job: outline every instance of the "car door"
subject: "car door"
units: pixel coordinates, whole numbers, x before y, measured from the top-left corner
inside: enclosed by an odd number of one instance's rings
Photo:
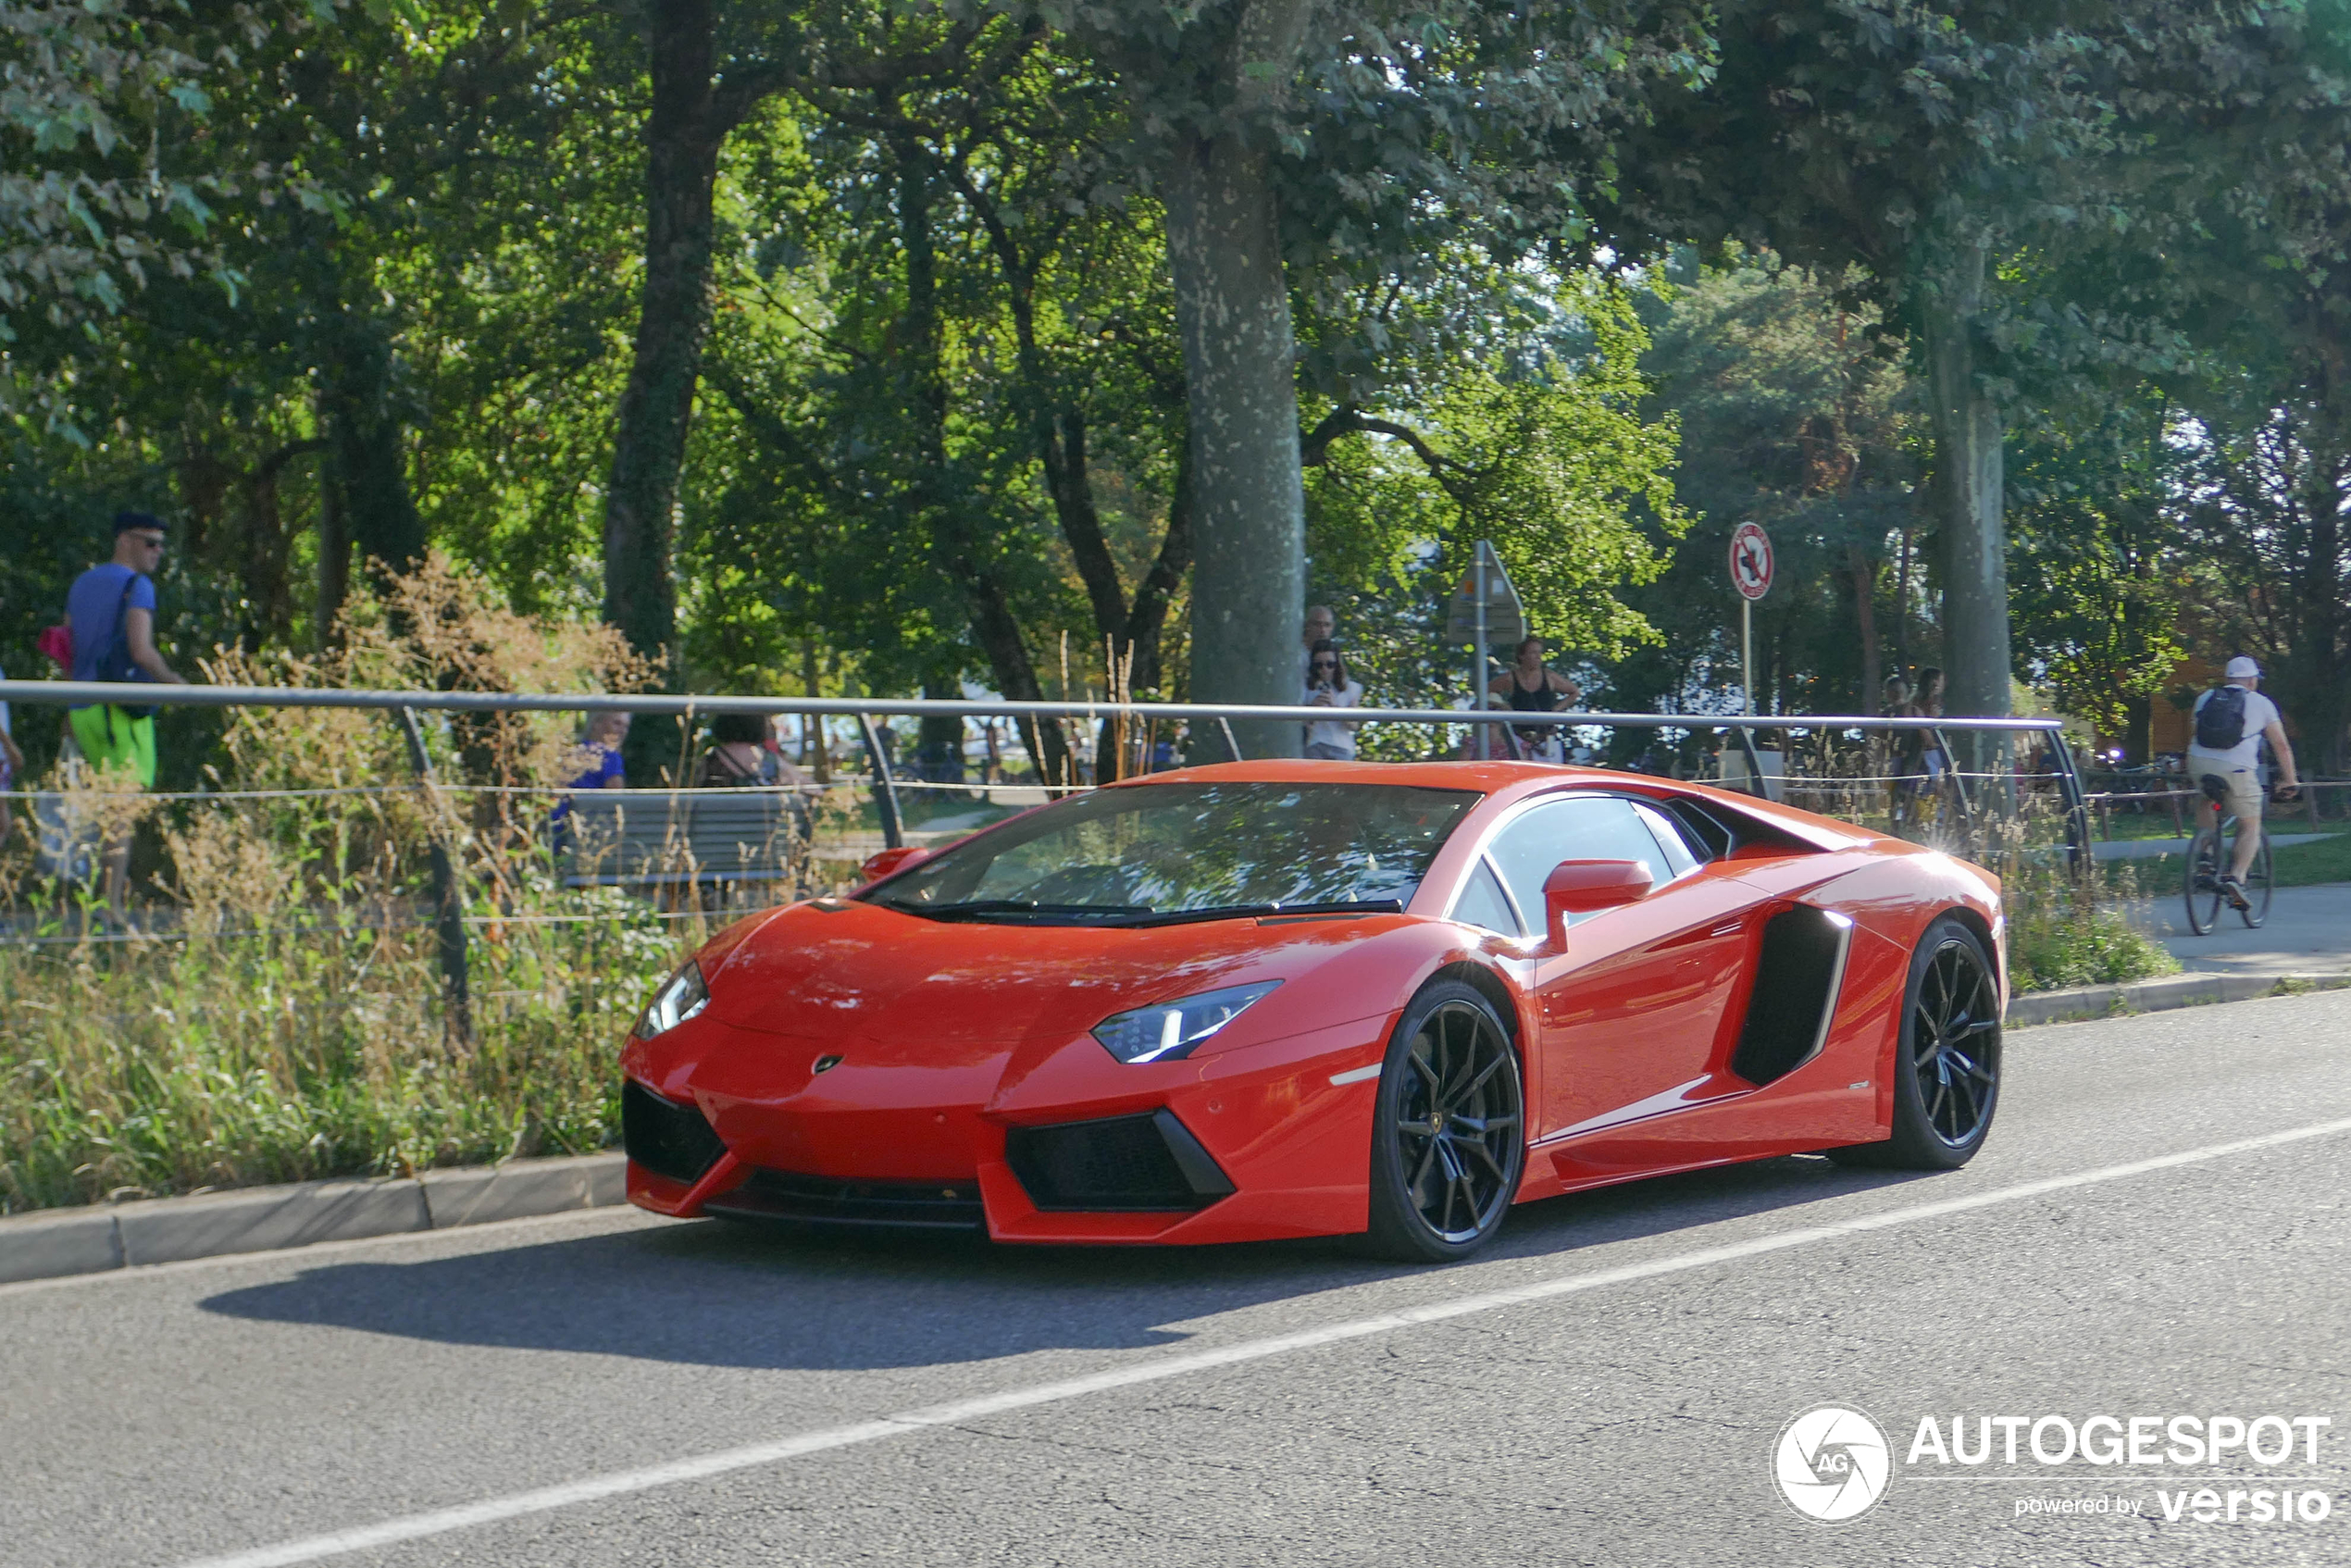
[[[1754,890],[1696,861],[1669,823],[1644,820],[1653,810],[1618,796],[1585,792],[1543,801],[1505,824],[1486,852],[1530,936],[1543,932],[1542,880],[1562,859],[1634,859],[1650,867],[1652,890],[1633,903],[1574,918],[1564,952],[1539,957],[1534,977],[1543,1090],[1536,1131],[1541,1137],[1647,1114],[1729,1088],[1708,1083],[1727,1008],[1739,981],[1748,944],[1746,915]]]

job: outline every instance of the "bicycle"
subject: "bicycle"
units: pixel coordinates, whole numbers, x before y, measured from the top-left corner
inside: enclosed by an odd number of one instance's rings
[[[2228,788],[2217,776],[2207,774],[2200,781],[2207,803],[2196,812],[2197,825],[2189,845],[2185,883],[2185,902],[2190,927],[2196,936],[2208,935],[2217,926],[2223,904],[2230,902],[2220,881],[2222,867],[2233,865],[2235,837],[2245,826],[2234,816],[2223,817]],[[2244,900],[2236,911],[2248,927],[2261,928],[2269,913],[2273,887],[2270,837],[2265,832],[2243,880]]]

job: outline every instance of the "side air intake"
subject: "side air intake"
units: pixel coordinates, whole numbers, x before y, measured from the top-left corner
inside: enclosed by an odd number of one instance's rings
[[[726,1151],[725,1145],[695,1105],[672,1102],[632,1080],[625,1080],[621,1094],[624,1145],[628,1157],[649,1171],[689,1186],[699,1180]]]
[[[1765,925],[1741,1039],[1730,1063],[1735,1073],[1759,1087],[1783,1076],[1816,1055],[1825,1040],[1841,985],[1851,932],[1851,921],[1844,915],[1800,904],[1775,914]]]
[[[1007,1130],[1006,1162],[1040,1211],[1129,1212],[1197,1210],[1236,1190],[1211,1155],[1171,1112],[1163,1108],[1148,1114],[1039,1126],[1017,1126]]]

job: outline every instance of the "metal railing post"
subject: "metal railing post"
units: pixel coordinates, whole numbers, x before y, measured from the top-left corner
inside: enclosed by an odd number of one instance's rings
[[[896,849],[903,845],[901,813],[893,776],[877,727],[870,715],[859,714],[858,717],[866,751],[874,772],[876,801],[886,848]]]
[[[2091,837],[2085,793],[2073,753],[2060,730],[2050,732],[2051,753],[2059,768],[2060,791],[2066,807],[2069,866],[2076,875],[2086,875],[2096,861]]]
[[[442,814],[431,761],[413,709],[403,705],[395,709],[413,770],[417,773],[429,815],[429,859],[439,965],[442,972],[448,1027],[458,1040],[470,1043],[473,1034],[469,995],[469,958],[459,883]]]
[[[1740,725],[1734,727],[1749,771],[1750,788],[1749,792],[1760,799],[1769,800],[1768,785],[1765,778],[1759,750],[1754,742],[1751,726]],[[1785,751],[1783,745],[1783,756],[1785,761]]]

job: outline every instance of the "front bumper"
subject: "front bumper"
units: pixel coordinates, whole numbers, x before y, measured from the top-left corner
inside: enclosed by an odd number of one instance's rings
[[[1073,1072],[1028,1072],[1015,1091],[952,1073],[969,1096],[922,1093],[948,1083],[860,1078],[844,1067],[779,1098],[728,1091],[742,1088],[690,1071],[660,1076],[634,1048],[623,1093],[629,1201],[655,1213],[883,1229],[984,1232],[997,1241],[1047,1244],[1200,1244],[1360,1232],[1366,1227],[1373,1081],[1330,1082],[1380,1058],[1386,1021],[1374,1020],[1142,1072],[1107,1063]]]

